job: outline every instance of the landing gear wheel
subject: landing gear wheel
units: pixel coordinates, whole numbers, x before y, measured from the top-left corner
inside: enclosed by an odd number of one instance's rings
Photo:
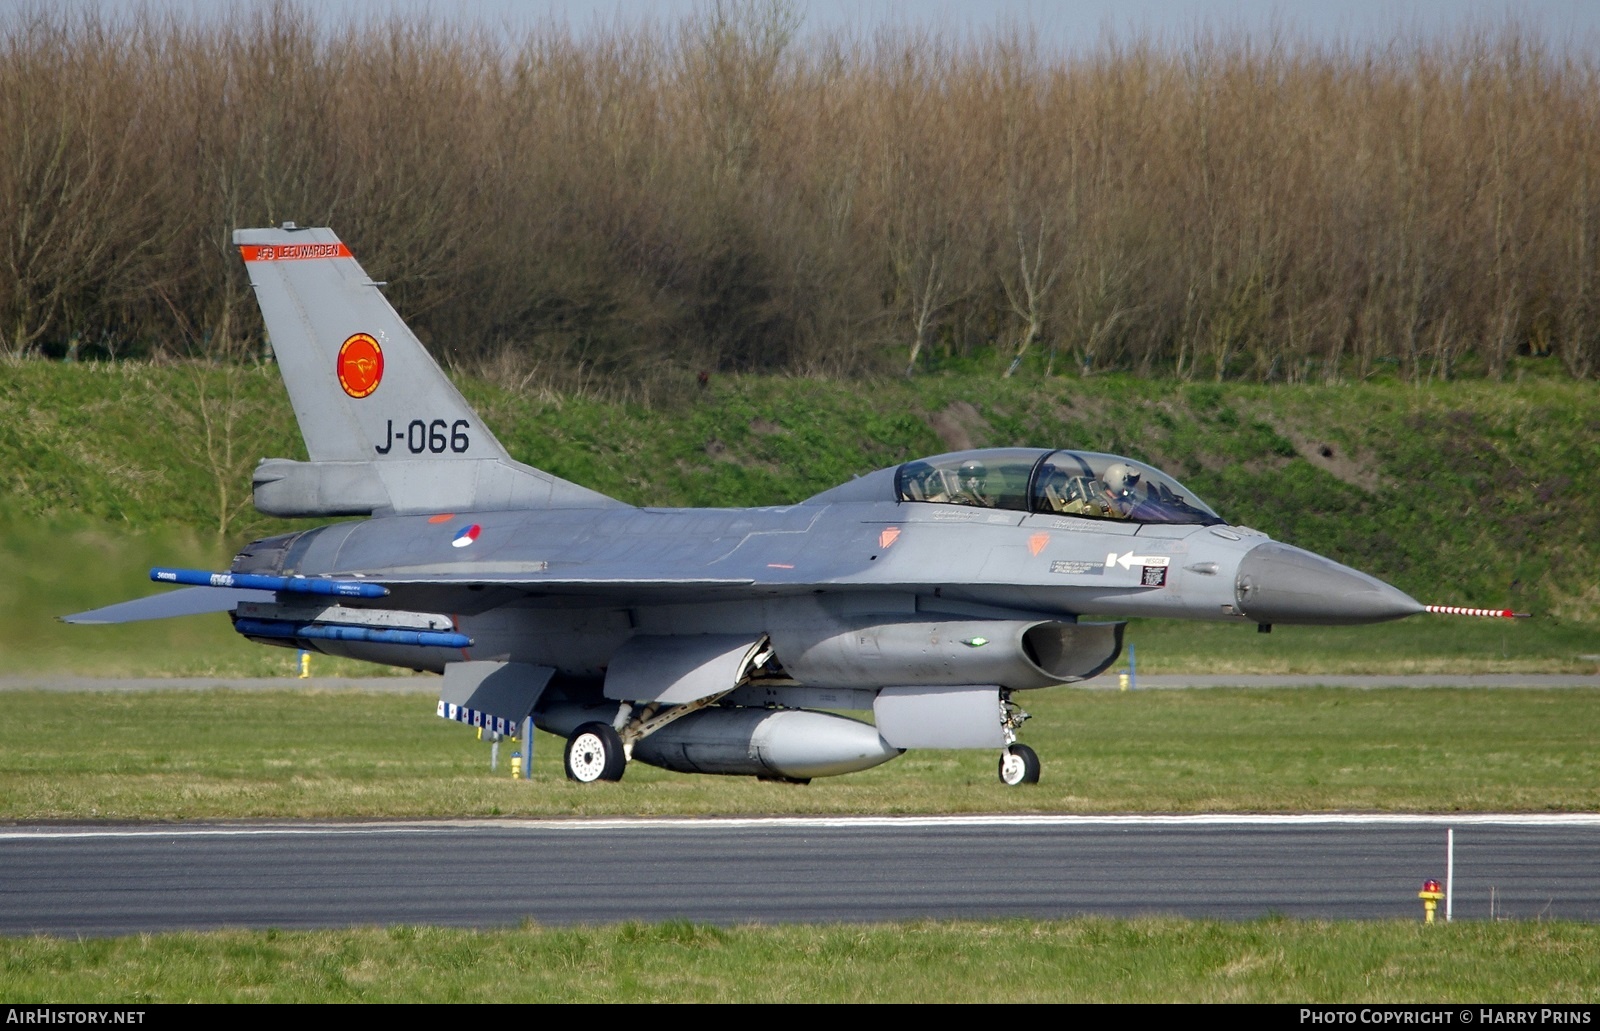
[[[1038,783],[1041,765],[1036,753],[1029,746],[1020,743],[1009,746],[1002,754],[999,761],[998,772],[1000,781],[1009,786]]]
[[[626,761],[622,739],[608,723],[592,722],[578,727],[567,742],[564,755],[564,764],[567,776],[570,780],[581,783],[592,783],[600,781],[620,781],[625,771]]]

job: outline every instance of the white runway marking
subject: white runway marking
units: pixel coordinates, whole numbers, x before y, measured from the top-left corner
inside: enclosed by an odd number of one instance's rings
[[[230,825],[180,824],[105,827],[83,826],[10,827],[0,830],[0,840],[38,840],[80,838],[205,837],[324,835],[426,834],[460,830],[581,832],[603,830],[722,829],[907,829],[969,827],[1213,827],[1365,826],[1399,825],[1449,827],[1480,826],[1523,827],[1600,827],[1600,813],[1478,814],[1320,813],[1316,814],[1277,814],[1063,815],[1018,814],[882,817],[606,818],[581,819],[507,819]]]

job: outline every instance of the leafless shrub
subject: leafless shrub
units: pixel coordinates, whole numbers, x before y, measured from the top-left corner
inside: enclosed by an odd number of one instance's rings
[[[1116,38],[1072,60],[1046,53],[1022,30],[961,43],[907,28],[865,38],[810,35],[784,0],[714,4],[682,24],[619,27],[580,36],[547,26],[516,40],[404,16],[328,28],[288,1],[205,22],[147,13],[114,22],[53,7],[16,10],[0,26],[0,354],[248,358],[261,354],[261,328],[229,239],[233,227],[286,221],[334,225],[440,357],[559,389],[650,395],[719,369],[858,376],[992,354],[996,373],[1124,370],[1189,378],[1339,381],[1393,369],[1411,379],[1504,373],[1518,355],[1540,356],[1580,378],[1600,370],[1600,58],[1550,51],[1512,22],[1450,38],[1359,50],[1201,33],[1182,47]]]

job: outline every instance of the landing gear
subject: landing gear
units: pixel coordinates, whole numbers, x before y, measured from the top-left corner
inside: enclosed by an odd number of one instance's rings
[[[610,725],[602,722],[591,722],[579,726],[568,740],[564,755],[564,764],[567,776],[570,780],[581,783],[592,783],[600,781],[620,781],[625,771],[627,761],[621,737]]]
[[[1003,751],[999,761],[998,772],[1000,781],[1009,786],[1038,783],[1040,774],[1040,762],[1036,753],[1027,745],[1016,743],[1009,746]]]
[[[999,758],[998,773],[1000,781],[1009,786],[1038,783],[1040,772],[1040,761],[1033,749],[1016,741],[1017,732],[1030,715],[1011,700],[1011,691],[1003,689],[1000,696],[1000,721],[1006,745]]]

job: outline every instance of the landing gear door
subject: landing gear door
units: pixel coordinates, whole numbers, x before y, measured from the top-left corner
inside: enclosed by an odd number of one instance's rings
[[[1007,744],[1003,726],[999,686],[918,687],[883,687],[874,704],[874,717],[880,735],[891,745],[898,748],[999,748]]]
[[[613,700],[680,705],[730,691],[742,683],[750,671],[770,658],[771,648],[765,636],[707,634],[666,636],[640,635],[630,639],[612,656],[604,684],[604,696]]]

